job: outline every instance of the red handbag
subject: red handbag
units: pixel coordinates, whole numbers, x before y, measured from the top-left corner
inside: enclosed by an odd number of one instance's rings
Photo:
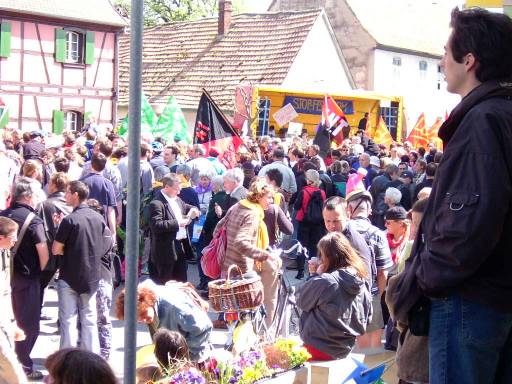
[[[227,239],[225,225],[219,229],[216,235],[207,246],[203,249],[202,253],[201,262],[201,266],[204,274],[210,278],[215,279],[219,278],[221,274],[221,264],[223,260],[226,251],[226,247]]]

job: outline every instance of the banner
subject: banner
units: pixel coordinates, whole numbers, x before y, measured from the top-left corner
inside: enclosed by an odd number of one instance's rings
[[[286,124],[294,119],[298,116],[298,114],[295,110],[291,104],[287,104],[272,115],[277,124],[281,127],[282,127]]]
[[[328,130],[333,140],[340,146],[343,141],[346,135],[348,138],[348,132],[344,132],[349,128],[349,124],[343,111],[334,101],[331,96],[325,94],[324,98],[324,102],[322,106],[322,116],[321,123],[324,128]]]
[[[419,117],[415,125],[408,136],[406,141],[409,141],[413,146],[415,148],[423,147],[426,148],[428,147],[429,139],[428,141],[429,135],[427,131],[425,121],[425,116],[423,112]]]
[[[215,147],[219,151],[220,155],[219,160],[228,168],[233,168],[236,164],[235,152],[242,143],[242,140],[220,109],[215,103],[207,91],[203,89],[203,93],[200,100],[197,112],[193,138],[194,144],[203,144],[208,151],[210,147]]]
[[[147,133],[151,133],[156,125],[158,118],[152,107],[144,94],[142,94],[141,105],[141,134]],[[125,137],[128,135],[128,113],[123,120],[118,133],[120,136]]]
[[[155,127],[152,131],[154,137],[162,137],[166,142],[181,141],[191,142],[191,140],[187,130],[187,125],[182,111],[176,99],[172,96],[170,96],[166,105],[159,117]]]
[[[442,118],[438,117],[432,126],[429,130],[429,136],[428,138],[429,142],[433,142],[435,144],[436,148],[442,150],[443,148],[443,143],[441,139],[438,136],[439,129],[443,123],[443,122]]]
[[[379,116],[378,124],[374,131],[373,140],[378,144],[383,144],[387,146],[389,149],[389,145],[393,143],[394,141],[390,133],[388,128],[385,123],[382,117],[383,116]]]
[[[322,110],[323,100],[320,98],[316,98],[293,96],[285,96],[283,103],[283,107],[287,104],[291,104],[295,110],[299,113],[304,114],[313,114],[322,115]],[[343,110],[345,114],[350,115],[354,114],[354,107],[353,100],[335,100],[334,102]]]

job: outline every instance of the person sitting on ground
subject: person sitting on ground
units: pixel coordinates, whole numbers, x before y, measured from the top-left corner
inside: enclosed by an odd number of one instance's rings
[[[49,375],[44,382],[56,384],[81,384],[85,383],[106,384],[117,384],[118,382],[114,373],[106,360],[96,354],[86,350],[75,348],[67,348],[57,351],[46,358],[45,366],[48,371]]]
[[[305,347],[313,357],[309,360],[328,360],[344,358],[349,354],[355,345],[356,337],[364,334],[372,312],[372,300],[366,267],[362,260],[343,234],[336,232],[330,232],[318,242],[319,263],[309,262],[309,268],[312,278],[304,283],[299,289],[297,303],[302,312],[300,319],[300,335]]]

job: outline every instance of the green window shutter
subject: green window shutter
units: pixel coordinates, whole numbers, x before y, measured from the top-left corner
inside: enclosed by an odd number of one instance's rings
[[[10,56],[11,46],[11,24],[7,22],[2,22],[0,25],[0,57],[8,57]]]
[[[59,110],[54,110],[53,113],[53,133],[56,134],[61,134],[64,130],[64,112]]]
[[[58,62],[62,62],[62,63],[66,61],[66,31],[62,29],[55,29],[55,60]]]
[[[85,35],[85,64],[93,64],[94,62],[95,40],[95,33],[93,32],[87,31]]]

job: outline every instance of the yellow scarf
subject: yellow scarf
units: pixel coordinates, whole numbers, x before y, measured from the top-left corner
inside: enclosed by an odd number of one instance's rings
[[[180,181],[180,187],[183,188],[187,188],[191,187],[191,182],[186,178],[182,175],[181,174],[179,175]]]
[[[257,203],[253,203],[246,199],[240,201],[241,205],[254,211],[258,215],[259,221],[259,225],[257,233],[257,237],[256,246],[261,249],[266,249],[269,245],[269,240],[268,233],[266,225],[264,221],[264,212],[262,207]]]

